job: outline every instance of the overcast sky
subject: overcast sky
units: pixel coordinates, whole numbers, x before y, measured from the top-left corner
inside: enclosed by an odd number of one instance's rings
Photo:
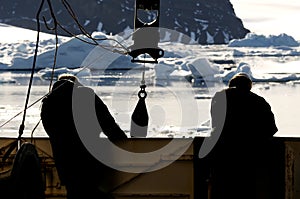
[[[286,33],[294,37],[295,39],[300,40],[300,0],[230,0],[233,5],[236,14],[243,22],[245,27],[249,29],[249,30],[258,34],[271,35],[269,34],[277,35],[281,33]]]

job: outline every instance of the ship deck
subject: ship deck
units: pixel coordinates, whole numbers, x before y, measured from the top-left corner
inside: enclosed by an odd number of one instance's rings
[[[136,198],[159,199],[171,198],[182,199],[209,198],[210,190],[209,184],[203,179],[206,174],[207,167],[206,162],[198,158],[199,149],[204,138],[198,137],[193,139],[151,138],[132,138],[121,144],[121,147],[129,151],[141,153],[153,151],[163,148],[173,142],[175,147],[167,152],[163,152],[159,157],[147,158],[145,160],[135,159],[118,158],[115,164],[126,171],[126,168],[136,169],[135,171],[147,170],[149,167],[153,167],[153,161],[159,169],[154,169],[150,172],[123,172],[115,171],[113,180],[108,180],[106,185],[108,189],[111,189],[114,196],[118,199]],[[281,138],[275,138],[278,148],[276,149],[280,163],[274,166],[278,167],[279,171],[280,180],[277,184],[280,186],[282,198],[289,199],[295,199],[300,198],[300,138]],[[54,161],[50,142],[48,138],[35,138],[32,140],[25,137],[23,141],[32,142],[36,147],[41,163],[45,184],[45,191],[47,199],[62,199],[66,198],[66,189],[61,183],[58,176]],[[8,173],[13,161],[16,151],[13,151],[5,162],[0,162],[0,175],[4,175]],[[0,158],[2,159],[5,153],[15,138],[0,138]]]

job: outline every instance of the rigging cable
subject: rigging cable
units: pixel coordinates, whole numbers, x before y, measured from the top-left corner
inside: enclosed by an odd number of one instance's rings
[[[37,55],[38,53],[39,41],[41,29],[40,28],[40,19],[39,19],[42,9],[43,6],[45,2],[45,0],[42,0],[40,6],[36,15],[37,27],[37,36],[35,49],[33,61],[33,65],[32,65],[30,78],[27,92],[25,104],[23,112],[23,115],[22,122],[19,128],[19,134],[17,139],[20,140],[21,136],[22,137],[25,127],[26,112],[27,112],[30,95],[31,89],[33,82],[33,78],[36,66]],[[49,28],[49,26],[45,23],[47,28],[51,30],[54,30],[56,34],[56,47],[54,61],[53,66],[53,72],[56,65],[57,49],[58,38],[57,35],[57,21],[53,11],[52,6],[50,2],[50,0],[47,0],[48,5],[50,9],[51,17],[53,18],[54,22],[54,28]],[[41,121],[39,121],[33,130],[32,135],[34,131],[38,126],[40,122]],[[46,22],[45,17],[43,17],[44,21],[45,22]],[[51,88],[52,81],[50,82],[50,86]],[[53,73],[52,71],[52,76],[53,78]]]
[[[79,22],[69,3],[65,0],[63,2],[67,9],[69,13],[72,13],[71,17],[72,17],[79,27],[83,34],[94,42],[90,42],[80,38],[63,27],[59,22],[55,16],[51,3],[51,1],[47,0],[47,3],[50,9],[49,9],[54,22],[54,28],[50,28],[44,16],[43,17],[44,22],[48,30],[55,30],[56,39],[55,50],[54,61],[52,69],[51,80],[49,87],[49,92],[29,105],[28,106],[31,87],[32,87],[33,75],[35,71],[39,43],[40,33],[40,20],[39,18],[43,7],[45,3],[45,0],[42,0],[40,6],[36,15],[37,27],[37,37],[34,56],[32,69],[31,72],[30,81],[27,93],[25,105],[24,109],[0,125],[0,129],[6,125],[23,113],[23,117],[22,122],[19,129],[19,134],[18,139],[20,139],[23,133],[25,127],[25,123],[26,111],[27,110],[42,100],[51,93],[50,90],[52,82],[54,78],[54,69],[56,65],[57,56],[58,48],[58,38],[57,27],[59,27],[68,34],[73,37],[85,43],[97,46],[114,53],[118,53],[123,55],[127,55],[129,51],[127,47],[121,44],[133,35],[137,31],[134,31],[129,35],[121,41],[115,39],[107,38],[100,39],[94,38],[89,34],[87,33]],[[79,74],[83,70],[91,65],[104,56],[103,54],[96,58],[91,62],[85,66],[80,69],[75,75]],[[116,44],[112,46],[104,46],[98,43],[98,41],[103,41],[106,40],[110,40],[115,42]],[[111,49],[120,48],[126,52],[122,52],[118,50],[111,50],[107,47],[111,47]],[[37,125],[41,122],[39,121]]]
[[[73,74],[76,76],[77,75],[83,70],[87,68],[93,64],[94,63],[101,59],[104,55],[103,53],[102,55],[97,57],[88,64],[80,69],[77,73]],[[46,97],[52,92],[55,91],[55,90],[60,88],[60,86],[58,86],[58,87],[51,91],[50,91],[46,94],[41,97],[28,106],[27,109],[28,109],[35,105]],[[14,119],[20,115],[25,111],[23,110],[22,110],[2,124],[1,123],[0,128],[4,127],[6,125],[12,121]]]
[[[22,122],[19,128],[19,131],[18,140],[20,140],[25,128],[25,121],[27,108],[29,101],[30,94],[33,80],[33,76],[35,71],[37,56],[39,43],[40,29],[39,17],[43,6],[44,4],[44,0],[42,0],[42,1],[39,8],[36,16],[37,24],[37,40],[36,45],[33,62],[33,66],[32,66],[30,79],[28,88],[27,93],[24,110],[23,113],[23,117]]]
[[[76,15],[71,6],[68,2],[67,0],[62,0],[62,2],[64,6],[69,13],[72,18],[75,22],[82,34],[86,36],[86,37],[90,39],[94,42],[94,46],[95,45],[99,45],[98,41],[111,40],[117,43],[120,47],[124,49],[126,53],[121,53],[124,54],[128,54],[129,50],[128,48],[127,48],[118,41],[114,39],[106,38],[95,38],[90,35],[84,28],[80,23],[77,16]],[[63,30],[67,30],[62,26],[60,24],[60,26]],[[73,36],[75,35],[71,33],[72,37]],[[89,43],[92,44],[93,44],[93,43]],[[134,34],[133,32],[132,34]]]

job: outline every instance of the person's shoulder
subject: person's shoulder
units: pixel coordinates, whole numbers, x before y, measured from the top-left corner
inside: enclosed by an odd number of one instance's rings
[[[92,88],[81,85],[77,85],[76,88],[77,89],[72,91],[74,92],[72,93],[77,92],[83,95],[94,95],[95,93],[93,89]]]
[[[264,101],[266,101],[265,98],[255,93],[250,91],[249,94],[249,95],[257,100]]]
[[[242,93],[236,88],[234,87],[230,87],[228,88],[227,88],[221,91],[220,95],[222,95],[226,94],[226,97],[229,98],[238,96],[238,95]]]
[[[226,97],[226,90],[224,89],[219,91],[218,91],[213,95],[212,100],[213,101],[219,100],[220,99]]]
[[[263,97],[253,92],[250,92],[250,96],[251,96],[253,101],[255,101],[260,105],[270,106],[266,99]]]
[[[229,94],[238,92],[238,89],[234,87],[230,87],[223,90],[223,92],[226,92],[224,93]],[[222,92],[222,91],[221,90],[221,92]]]
[[[95,91],[91,88],[86,86],[81,85],[77,85],[76,87],[77,89],[89,92],[93,92]]]
[[[218,91],[213,95],[216,96],[220,96],[225,94],[229,91],[226,91],[229,89],[223,89],[219,91]]]
[[[53,85],[53,89],[57,89],[56,88],[64,86],[64,87],[69,86],[74,86],[74,83],[68,80],[66,80],[62,79],[64,80],[59,80],[54,83]]]

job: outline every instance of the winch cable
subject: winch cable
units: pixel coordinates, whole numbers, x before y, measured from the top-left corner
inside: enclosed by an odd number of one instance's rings
[[[131,124],[130,133],[131,137],[145,137],[147,136],[148,124],[149,118],[147,108],[145,101],[145,100],[147,96],[145,80],[146,63],[144,61],[144,65],[142,75],[142,79],[140,85],[140,90],[138,93],[139,100],[135,108],[131,117]],[[144,55],[144,59],[145,57],[147,55]]]
[[[29,91],[27,95],[28,100],[26,100],[25,106],[24,110],[22,110],[0,125],[0,128],[2,128],[12,121],[14,119],[23,113],[25,118],[26,114],[26,110],[30,108],[46,97],[49,93],[46,94],[28,106],[31,87],[32,86],[33,74],[35,70],[39,41],[40,29],[40,21],[38,17],[37,16],[36,22],[37,20],[37,40],[36,44],[34,60],[32,69],[31,78],[31,82],[29,87],[28,90]],[[126,38],[121,41],[118,41],[114,39],[108,39],[110,38],[103,39],[101,40],[111,40],[115,42],[117,44],[110,46],[104,46],[98,43],[97,45],[95,43],[91,43],[85,40],[83,40],[79,38],[74,34],[70,32],[63,28],[61,24],[56,20],[54,13],[52,9],[51,2],[47,0],[49,7],[51,7],[50,11],[52,12],[51,15],[55,20],[54,21],[57,25],[57,26],[61,28],[73,37],[83,42],[101,47],[108,51],[125,55],[127,54],[127,48],[122,44],[126,39]],[[87,65],[80,69],[75,75],[76,75],[86,68],[90,66],[106,54],[102,54],[94,59],[94,60]],[[57,31],[55,31],[56,36],[56,40],[54,62],[56,62],[56,58],[58,47],[58,42]],[[23,119],[22,123],[20,126],[19,135],[22,134],[25,127],[25,119]],[[42,0],[42,1],[38,10],[37,15],[38,16],[40,15],[42,7],[43,7],[45,0]],[[126,51],[124,52],[116,50],[110,50],[115,48],[120,48]],[[44,17],[43,16],[44,22],[48,28],[49,29],[51,29],[47,23]],[[51,77],[51,81],[53,81],[54,77],[54,72],[52,72]],[[127,37],[128,39],[134,32]],[[93,39],[96,41],[101,39]],[[92,38],[90,35],[88,38]],[[51,86],[51,82],[49,86],[50,88]]]
[[[77,76],[80,72],[89,67],[93,64],[102,59],[105,55],[106,54],[103,54],[99,56],[92,60],[90,63],[83,67],[76,73],[73,75]],[[61,84],[61,85],[41,97],[28,106],[27,109],[28,109],[35,105],[49,95],[49,94],[57,89],[58,89],[64,84]],[[9,119],[2,124],[1,123],[0,128],[4,127],[5,126],[9,123],[14,119],[20,115],[25,111],[23,110],[19,112]]]
[[[102,39],[96,39],[89,35],[85,35],[86,37],[91,39],[92,40],[97,42],[97,44],[82,39],[77,36],[64,28],[56,19],[51,5],[51,1],[47,0],[47,2],[50,8],[51,15],[54,19],[55,27],[59,27],[71,36],[83,42],[100,47],[106,50],[111,52],[116,53],[123,55],[127,55],[128,54],[128,50],[125,45],[121,44],[129,38],[134,34],[134,32],[132,33],[121,41],[120,41],[113,39],[108,38]],[[36,18],[37,24],[37,40],[35,50],[33,66],[31,72],[31,79],[28,90],[24,109],[13,116],[0,125],[1,129],[17,117],[23,113],[23,118],[22,122],[20,126],[18,139],[20,139],[22,135],[25,128],[25,124],[26,110],[30,108],[39,102],[47,96],[51,92],[49,92],[29,105],[28,106],[30,93],[33,77],[33,73],[35,72],[35,68],[37,56],[39,42],[40,32],[40,21],[39,17],[41,13],[42,8],[46,0],[42,0],[36,16],[38,17]],[[91,62],[85,66],[80,69],[75,75],[79,73],[83,70],[90,66],[97,61],[101,59],[104,55],[104,54],[101,55],[96,58]],[[117,44],[113,45],[109,46],[109,45],[105,46],[98,43],[99,40],[103,41],[104,40],[110,40],[115,42]],[[57,31],[55,31],[56,37],[56,44],[55,51],[54,62],[56,62],[56,58],[58,47],[58,35]],[[54,79],[54,69],[52,69],[51,81]],[[47,22],[43,16],[44,23],[45,23],[47,28],[51,29],[47,24]],[[111,49],[119,48],[124,50],[125,51],[115,50],[111,50]],[[52,82],[51,82],[49,88],[50,90],[51,86]],[[73,17],[77,17],[75,15],[75,13]],[[68,8],[71,9],[71,7]],[[52,65],[55,66],[55,64]],[[66,2],[65,0],[63,1]]]

